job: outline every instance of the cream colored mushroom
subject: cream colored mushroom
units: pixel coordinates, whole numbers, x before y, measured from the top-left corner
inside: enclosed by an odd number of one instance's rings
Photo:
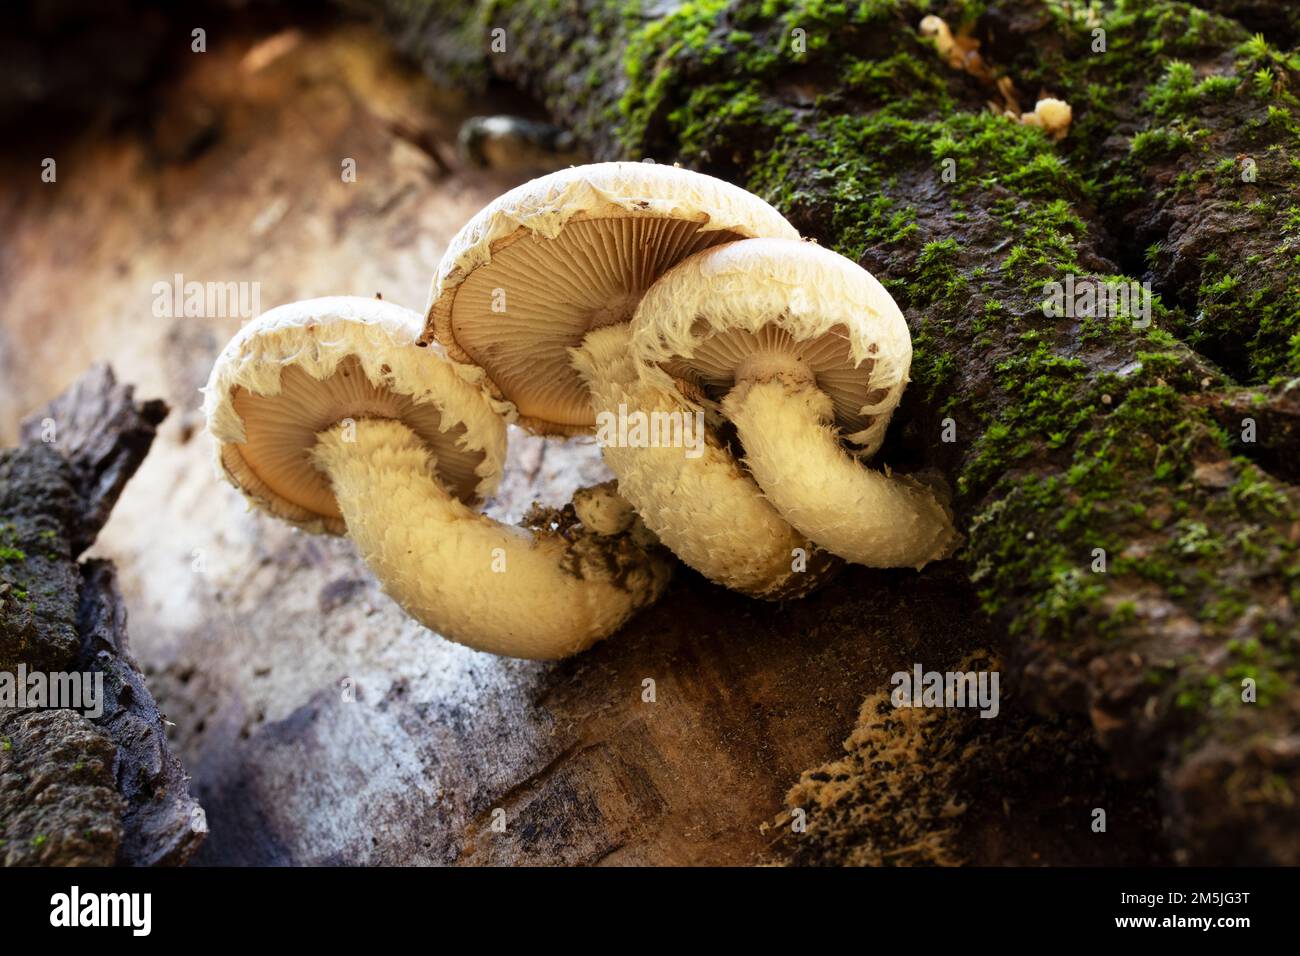
[[[516,407],[518,423],[538,433],[570,435],[592,432],[598,413],[679,413],[693,416],[696,409],[672,388],[644,390],[626,358],[626,325],[645,290],[675,263],[703,249],[755,235],[797,238],[797,231],[768,204],[741,189],[708,176],[664,165],[622,162],[575,167],[524,184],[485,207],[453,240],[435,276],[426,318],[426,339],[438,339],[453,359],[476,369],[496,397]],[[682,448],[604,448],[606,461],[619,480],[619,490],[667,547],[710,579],[752,595],[775,598],[804,592],[825,578],[835,563],[787,524],[717,440],[695,457]]]
[[[275,308],[243,328],[220,354],[205,392],[205,410],[222,474],[260,508],[309,531],[349,534],[386,592],[417,620],[448,638],[491,653],[544,660],[571,655],[612,633],[637,610],[659,597],[672,571],[666,555],[644,549],[629,534],[601,535],[582,528],[529,529],[499,524],[472,507],[494,490],[505,458],[505,423],[487,395],[438,352],[414,347],[422,325],[419,315],[386,302],[335,296]]]
[[[1072,120],[1072,108],[1067,102],[1051,97],[1045,97],[1037,101],[1034,112],[1021,114],[1019,118],[1022,124],[1040,127],[1052,140],[1059,140],[1067,136]]]
[[[958,542],[947,507],[926,483],[865,467],[858,459],[876,453],[908,379],[912,348],[906,321],[891,297],[870,274],[842,256],[810,243],[778,239],[753,239],[728,244],[690,257],[661,278],[645,295],[632,322],[633,352],[648,365],[642,377],[663,387],[678,379],[714,400],[736,427],[750,472],[783,517],[798,531],[848,561],[875,567],[918,567],[949,554]],[[856,447],[853,456],[845,451],[840,438]]]

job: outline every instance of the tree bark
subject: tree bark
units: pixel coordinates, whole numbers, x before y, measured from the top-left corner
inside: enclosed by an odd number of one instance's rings
[[[125,610],[112,565],[102,560],[77,561],[98,535],[125,485],[145,457],[167,409],[161,401],[135,402],[131,386],[118,386],[108,365],[93,367],[66,392],[23,422],[21,447],[0,452],[0,533],[4,536],[0,578],[0,669],[13,673],[66,672],[103,674],[103,699],[98,717],[75,710],[15,709],[8,703],[0,713],[0,856],[6,865],[166,865],[183,863],[201,843],[207,828],[200,808],[188,793],[188,777],[166,743],[165,722],[128,647]]]

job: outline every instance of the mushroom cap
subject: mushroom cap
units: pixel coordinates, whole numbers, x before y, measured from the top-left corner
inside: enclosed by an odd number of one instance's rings
[[[906,385],[913,350],[906,320],[891,296],[871,274],[847,258],[812,243],[779,239],[748,239],[711,249],[690,257],[665,274],[644,296],[633,319],[633,349],[638,357],[675,379],[681,388],[716,404],[733,387],[739,374],[762,377],[781,372],[810,377],[831,400],[836,425],[860,455],[872,455],[881,446],[888,421]]]
[[[569,352],[592,329],[629,320],[643,292],[667,269],[697,251],[741,238],[763,236],[797,238],[797,231],[769,204],[740,188],[701,173],[653,163],[611,162],[570,168],[530,181],[501,196],[477,214],[452,240],[435,276],[426,317],[425,338],[440,340],[453,360],[482,368],[493,394],[516,407],[518,424],[543,434],[581,434],[596,424],[586,388],[570,364]]]
[[[1056,133],[1068,130],[1072,119],[1072,108],[1067,102],[1053,97],[1046,97],[1037,101],[1034,112],[1038,119],[1041,126],[1050,133]]]
[[[205,419],[215,439],[218,472],[261,509],[310,532],[344,534],[346,528],[327,477],[310,459],[318,434],[348,419],[389,419],[403,422],[430,447],[436,461],[436,477],[447,490],[466,503],[477,502],[493,492],[505,462],[505,422],[480,385],[466,380],[459,367],[440,354],[415,347],[423,323],[418,313],[381,300],[339,296],[300,301],[272,309],[243,327],[220,354],[204,392]]]

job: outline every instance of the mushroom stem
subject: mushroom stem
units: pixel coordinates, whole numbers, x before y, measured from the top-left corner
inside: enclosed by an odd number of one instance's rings
[[[718,584],[757,597],[775,600],[803,595],[825,580],[838,563],[789,525],[766,500],[729,451],[707,434],[688,455],[686,448],[602,443],[603,458],[618,480],[618,492],[632,504],[645,524],[681,560]],[[640,376],[630,345],[630,328],[625,324],[593,330],[571,354],[573,363],[590,390],[593,410],[597,417],[624,413],[684,415],[697,422],[696,409],[670,385],[659,384]]]
[[[930,488],[912,478],[881,473],[856,462],[841,447],[834,428],[827,424],[833,416],[831,398],[803,377],[778,374],[764,380],[740,379],[722,401],[723,411],[735,425],[745,450],[746,464],[769,501],[794,528],[847,561],[873,567],[919,567],[950,554],[961,540],[952,523],[951,513]]]
[[[666,556],[645,553],[625,535],[610,537],[575,530],[529,529],[501,524],[473,510],[444,490],[434,478],[434,458],[427,445],[405,425],[393,420],[363,419],[347,426],[339,425],[319,433],[312,459],[329,477],[348,532],[385,591],[417,620],[449,639],[495,654],[532,659],[553,659],[575,654],[612,633],[638,609],[656,599],[668,582],[672,568]]]

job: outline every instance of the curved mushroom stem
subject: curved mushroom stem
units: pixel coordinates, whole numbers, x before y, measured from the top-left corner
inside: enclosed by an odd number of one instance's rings
[[[328,474],[348,531],[385,592],[421,623],[449,639],[495,654],[534,659],[555,659],[577,653],[612,633],[638,609],[658,598],[671,576],[671,564],[665,555],[648,554],[625,536],[607,537],[581,531],[529,530],[496,522],[455,499],[434,480],[434,459],[428,448],[408,427],[390,419],[357,420],[353,437],[340,425],[318,434],[313,460]]]
[[[776,511],[728,450],[719,446],[711,436],[697,434],[695,447],[652,447],[603,442],[603,457],[618,479],[618,490],[639,513],[644,524],[681,560],[715,582],[752,596],[773,600],[799,596],[813,590],[840,566],[833,558],[793,529]],[[605,415],[633,414],[686,416],[691,428],[697,428],[696,410],[671,385],[661,386],[640,377],[630,346],[630,328],[622,324],[588,332],[581,346],[571,351],[573,363],[589,387],[598,424]]]
[[[929,487],[909,477],[888,475],[862,465],[843,451],[833,427],[825,423],[833,419],[831,398],[799,374],[775,373],[765,380],[741,379],[722,401],[723,411],[736,427],[745,451],[747,466],[769,500],[794,527],[825,548],[848,561],[872,567],[919,567],[950,554],[962,540],[954,528],[950,512]]]

